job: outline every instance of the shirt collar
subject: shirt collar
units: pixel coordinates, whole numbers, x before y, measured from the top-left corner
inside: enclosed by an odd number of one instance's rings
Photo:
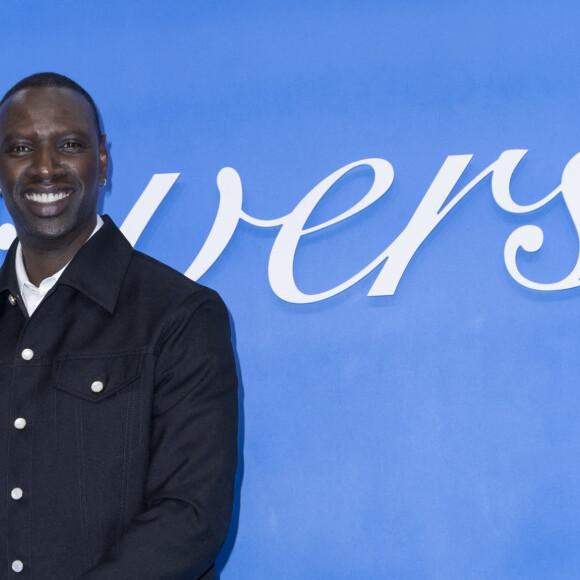
[[[113,222],[109,216],[103,215],[103,227],[84,244],[71,261],[59,278],[58,283],[72,287],[79,291],[108,311],[112,313],[115,308],[121,286],[133,252],[131,245]],[[0,269],[0,292],[8,290],[14,293],[18,287],[15,265],[15,260],[18,243],[17,238],[12,244]]]

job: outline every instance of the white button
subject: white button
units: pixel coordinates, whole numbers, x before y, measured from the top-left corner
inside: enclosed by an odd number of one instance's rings
[[[20,430],[24,429],[27,423],[25,419],[20,417],[15,420],[14,423],[15,428]]]
[[[16,560],[12,562],[12,570],[17,573],[18,573],[22,572],[24,567],[22,561],[18,560]]]
[[[32,359],[34,355],[34,353],[32,349],[27,348],[22,351],[21,356],[23,359],[28,361]]]
[[[104,387],[104,385],[102,381],[94,381],[91,386],[91,390],[95,393],[98,393],[102,391]]]
[[[21,488],[17,487],[13,489],[12,488],[11,495],[12,499],[17,500],[21,499],[23,496],[23,491]]]

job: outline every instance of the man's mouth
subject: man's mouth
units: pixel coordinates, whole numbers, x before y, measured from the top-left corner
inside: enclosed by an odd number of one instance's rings
[[[25,193],[25,198],[31,201],[43,204],[49,204],[63,199],[69,196],[71,192],[60,192],[52,193],[54,192],[46,193],[31,193]]]

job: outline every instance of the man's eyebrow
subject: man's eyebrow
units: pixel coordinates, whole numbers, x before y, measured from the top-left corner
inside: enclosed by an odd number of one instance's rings
[[[10,140],[23,139],[27,139],[28,137],[27,135],[20,133],[12,133],[5,135],[5,136],[3,140],[4,142]]]
[[[77,136],[88,140],[90,138],[90,134],[84,130],[76,129],[67,130],[57,134],[54,136],[58,139]],[[8,141],[15,140],[25,140],[33,138],[30,134],[18,133],[10,133],[5,135],[2,141],[3,143]]]
[[[61,138],[71,136],[80,136],[84,138],[89,139],[90,137],[90,132],[84,131],[86,130],[77,129],[73,129],[71,130],[67,130],[60,133],[56,135],[57,138]]]
[[[5,135],[0,143],[0,146],[3,146],[8,143],[20,140],[27,140],[27,136],[21,133],[12,133]]]

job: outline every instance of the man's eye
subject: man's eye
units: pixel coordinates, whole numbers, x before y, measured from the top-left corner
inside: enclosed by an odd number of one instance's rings
[[[10,147],[9,150],[10,153],[25,153],[31,151],[30,147],[26,145],[22,144],[18,144],[20,145],[15,145]]]
[[[62,148],[66,150],[73,150],[71,151],[79,150],[83,148],[84,148],[82,144],[78,142],[72,141],[68,141],[62,145]]]

